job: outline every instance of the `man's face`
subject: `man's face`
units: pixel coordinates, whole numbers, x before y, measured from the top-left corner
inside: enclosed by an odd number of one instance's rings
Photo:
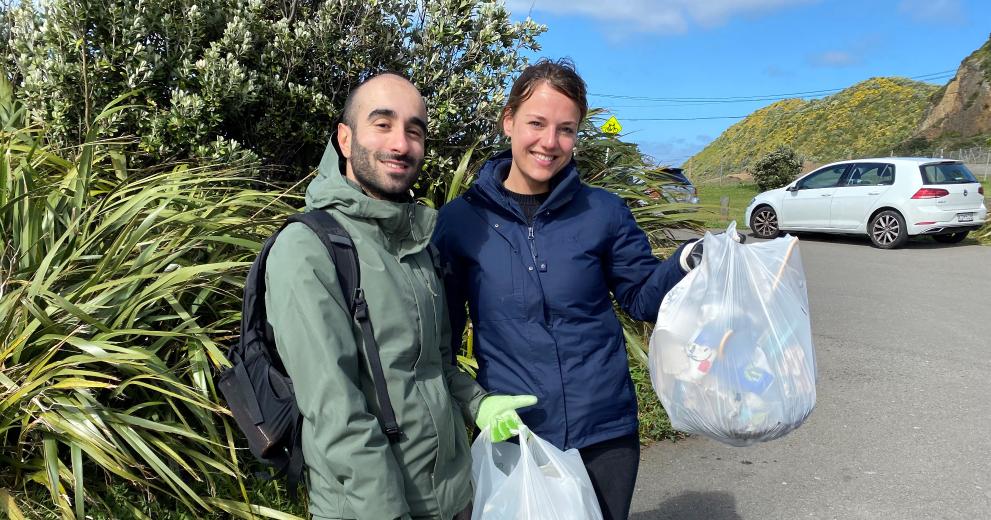
[[[373,198],[392,200],[403,200],[415,181],[423,164],[426,129],[426,110],[421,96],[414,86],[398,76],[386,75],[374,79],[364,84],[356,95],[351,116],[353,127],[343,123],[338,126],[338,143],[342,153],[347,160],[347,177],[358,184]]]

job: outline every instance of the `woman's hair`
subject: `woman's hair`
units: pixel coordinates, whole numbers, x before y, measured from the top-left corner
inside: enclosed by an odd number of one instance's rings
[[[579,109],[580,113],[579,123],[583,120],[588,111],[587,93],[586,84],[576,71],[573,61],[568,58],[553,60],[543,58],[525,69],[516,80],[511,89],[509,97],[502,111],[500,120],[515,113],[523,102],[530,98],[536,87],[542,83],[546,83],[553,88],[573,101]]]

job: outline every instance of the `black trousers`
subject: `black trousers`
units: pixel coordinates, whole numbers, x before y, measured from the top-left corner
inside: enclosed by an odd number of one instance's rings
[[[638,434],[633,434],[591,445],[579,450],[595,491],[604,520],[628,520],[639,465],[640,449]]]

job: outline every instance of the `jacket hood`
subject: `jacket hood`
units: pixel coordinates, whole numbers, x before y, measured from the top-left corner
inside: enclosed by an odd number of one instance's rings
[[[341,169],[342,161],[336,145],[336,131],[326,148],[318,168],[317,177],[307,186],[305,198],[306,209],[334,209],[349,217],[359,220],[374,221],[391,240],[402,239],[410,239],[414,242],[412,249],[422,249],[429,241],[436,219],[436,211],[419,204],[412,200],[408,202],[394,202],[377,199],[367,196],[358,185],[346,178]]]
[[[487,201],[492,205],[503,209],[523,219],[522,211],[515,202],[506,195],[503,184],[508,175],[512,162],[512,149],[498,153],[487,161],[480,170],[478,179],[473,185],[470,193]],[[581,183],[576,162],[573,158],[565,167],[552,178],[550,184],[551,192],[547,199],[540,207],[539,211],[556,209],[570,201],[581,187]]]

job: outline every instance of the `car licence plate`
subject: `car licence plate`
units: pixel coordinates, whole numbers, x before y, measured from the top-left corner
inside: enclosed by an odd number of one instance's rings
[[[973,214],[971,213],[958,213],[957,216],[958,222],[969,222],[973,221]]]

